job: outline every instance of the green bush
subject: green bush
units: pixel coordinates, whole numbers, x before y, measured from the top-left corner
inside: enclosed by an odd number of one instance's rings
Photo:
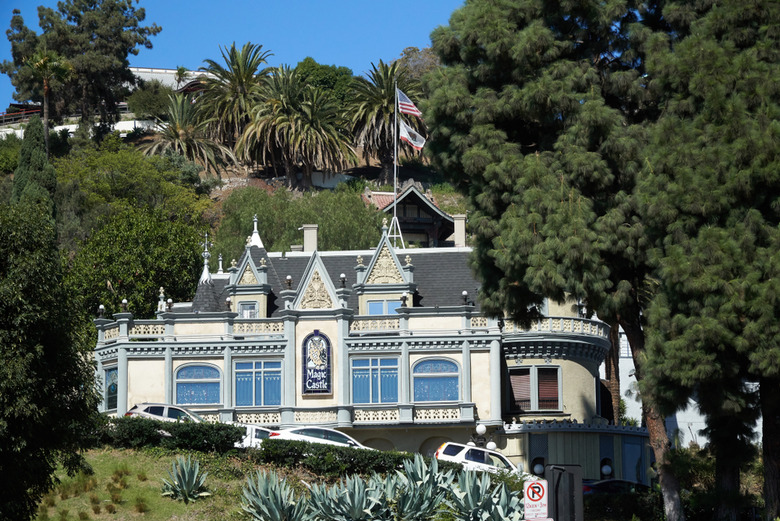
[[[249,451],[247,455],[255,464],[270,464],[291,468],[300,466],[314,473],[327,477],[337,477],[349,474],[369,474],[373,473],[386,474],[403,468],[404,461],[414,459],[414,454],[395,451],[377,451],[299,441],[275,439],[265,439],[258,450]],[[460,465],[449,462],[439,461],[440,471],[461,470]]]
[[[241,440],[244,433],[242,429],[232,425],[217,423],[165,422],[152,419],[133,417],[112,418],[106,429],[107,443],[120,448],[158,447],[174,450],[189,450],[203,452],[215,452],[223,454],[233,450],[237,441]]]

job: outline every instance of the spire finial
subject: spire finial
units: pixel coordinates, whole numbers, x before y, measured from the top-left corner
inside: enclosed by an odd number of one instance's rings
[[[208,239],[208,232],[206,232],[204,242],[201,243],[204,249],[202,256],[204,259],[204,265],[202,274],[199,281],[199,284],[212,283],[212,282],[208,266],[209,258],[210,260],[211,255],[209,251],[209,247],[211,244]]]
[[[258,218],[256,213],[253,218],[253,233],[248,239],[247,246],[256,246],[260,248],[264,248],[263,244],[258,231]]]

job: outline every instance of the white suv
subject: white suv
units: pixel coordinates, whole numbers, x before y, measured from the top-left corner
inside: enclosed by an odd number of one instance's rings
[[[499,452],[479,447],[453,442],[446,442],[439,447],[435,453],[434,457],[440,460],[449,461],[461,464],[465,470],[484,471],[495,473],[503,471],[520,475],[524,475],[523,471],[517,467]]]

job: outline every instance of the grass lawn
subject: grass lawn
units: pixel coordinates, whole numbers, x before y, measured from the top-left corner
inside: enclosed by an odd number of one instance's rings
[[[256,470],[246,459],[235,457],[221,457],[204,454],[192,455],[201,463],[201,471],[209,472],[205,483],[212,495],[188,504],[161,496],[162,479],[166,479],[177,454],[161,450],[136,451],[107,448],[89,451],[85,457],[94,470],[93,475],[81,474],[70,478],[64,472],[59,474],[60,484],[42,500],[36,520],[40,521],[91,520],[214,520],[225,521],[250,519],[241,509],[241,494],[247,476]],[[300,479],[309,480],[313,477],[286,472],[282,469],[275,469],[299,489],[304,489]]]

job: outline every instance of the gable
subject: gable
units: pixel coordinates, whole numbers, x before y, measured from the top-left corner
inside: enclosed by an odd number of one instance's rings
[[[379,254],[375,258],[369,274],[366,280],[366,284],[401,284],[406,282],[400,271],[395,259],[391,253],[386,242],[380,250]]]

